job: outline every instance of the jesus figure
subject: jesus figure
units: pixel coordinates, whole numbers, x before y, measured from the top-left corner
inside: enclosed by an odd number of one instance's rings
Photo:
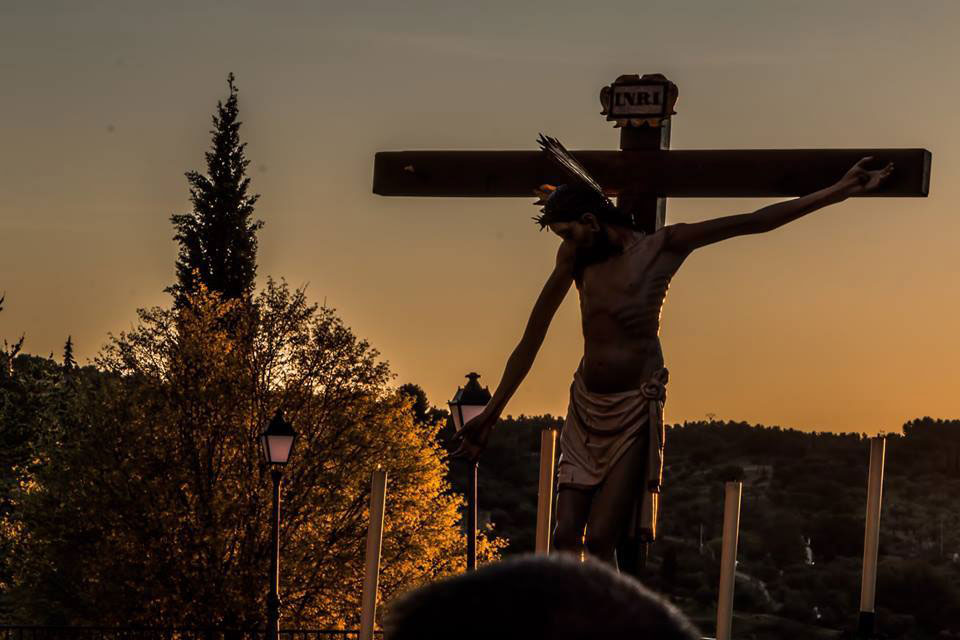
[[[533,363],[553,317],[573,283],[579,292],[584,351],[571,386],[568,412],[561,434],[557,481],[558,493],[553,543],[555,550],[593,556],[616,566],[615,548],[625,530],[648,541],[655,537],[659,491],[662,478],[664,435],[662,416],[667,376],[659,338],[660,311],[671,279],[687,257],[696,249],[738,236],[768,232],[822,208],[876,188],[893,172],[892,164],[870,171],[871,156],[860,160],[833,185],[799,198],[770,205],[753,212],[686,224],[670,224],[648,235],[639,231],[631,215],[613,204],[589,175],[555,139],[541,137],[541,145],[569,170],[576,180],[551,190],[536,221],[561,238],[554,267],[535,303],[523,334],[508,360],[500,382],[488,406],[453,437],[460,444],[453,455],[476,461],[483,451],[493,427]]]

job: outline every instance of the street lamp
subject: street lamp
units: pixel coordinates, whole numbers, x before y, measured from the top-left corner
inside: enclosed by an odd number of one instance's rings
[[[279,609],[281,602],[279,596],[279,537],[281,484],[284,468],[288,460],[297,436],[291,424],[284,420],[282,412],[279,408],[260,437],[264,461],[270,466],[273,483],[272,540],[270,587],[267,600],[267,627],[266,632],[267,640],[277,640],[279,632]]]
[[[480,386],[478,382],[479,374],[472,372],[467,374],[468,382],[463,388],[458,387],[457,391],[453,399],[448,403],[455,427],[459,431],[468,422],[482,412],[491,399],[491,395],[488,389]],[[470,474],[470,486],[468,494],[467,553],[467,569],[472,570],[476,568],[477,511],[477,482],[478,462],[474,460]]]

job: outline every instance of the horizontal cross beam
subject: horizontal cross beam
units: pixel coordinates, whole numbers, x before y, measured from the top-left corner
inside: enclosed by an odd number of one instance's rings
[[[612,196],[631,186],[660,197],[787,197],[804,195],[833,184],[856,162],[866,156],[876,156],[877,165],[890,161],[895,162],[895,172],[878,190],[865,194],[871,196],[926,197],[929,190],[931,154],[927,149],[842,149],[800,150],[691,150],[669,151],[581,151],[573,153]],[[402,151],[377,153],[375,157],[373,193],[386,196],[498,197],[530,197],[538,185],[567,183],[571,179],[541,151]]]

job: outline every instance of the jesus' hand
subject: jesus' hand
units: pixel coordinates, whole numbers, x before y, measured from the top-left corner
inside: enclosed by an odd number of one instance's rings
[[[465,459],[476,463],[486,446],[493,426],[497,420],[497,416],[488,414],[484,412],[467,422],[451,439],[455,443],[459,442],[459,446],[450,456]]]
[[[844,195],[849,196],[857,195],[874,190],[892,173],[894,166],[892,162],[880,169],[872,170],[866,169],[866,165],[874,160],[873,155],[862,159],[849,170],[838,183],[841,187]]]

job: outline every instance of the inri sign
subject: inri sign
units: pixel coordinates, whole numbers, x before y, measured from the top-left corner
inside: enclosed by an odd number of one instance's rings
[[[622,76],[615,82],[601,91],[601,102],[608,120],[617,121],[625,125],[628,121],[639,120],[648,121],[655,126],[659,125],[661,120],[673,114],[677,95],[676,87],[659,73],[642,76]]]

